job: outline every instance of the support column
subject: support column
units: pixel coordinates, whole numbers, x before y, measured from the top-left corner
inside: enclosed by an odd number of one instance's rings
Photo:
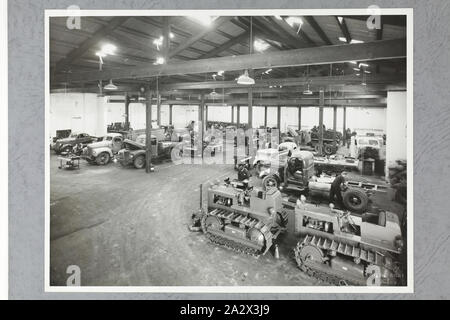
[[[324,135],[323,128],[323,123],[324,103],[324,91],[322,87],[319,92],[319,129],[318,131],[319,135],[318,139],[319,137],[318,151],[319,155],[322,155],[323,153],[323,133]]]
[[[197,143],[197,147],[201,150],[202,150],[204,133],[204,129],[206,128],[205,123],[205,99],[204,94],[201,94],[201,98],[198,111],[198,128],[197,137],[199,138],[198,141],[194,141],[194,143]],[[195,162],[195,156],[193,151],[191,155],[194,159],[194,164]],[[203,156],[203,152],[202,152],[202,156]],[[194,147],[194,145],[191,146]]]
[[[201,96],[198,112],[198,134],[201,134],[203,138],[203,134],[205,126],[205,101],[204,94],[201,94]]]
[[[240,105],[238,105],[237,108],[237,127],[239,127],[240,123]]]
[[[234,106],[231,106],[231,122],[233,125],[234,121]]]
[[[266,105],[264,108],[264,127],[267,128],[267,118],[268,108]]]
[[[169,124],[172,125],[173,125],[173,105],[169,105]]]
[[[334,106],[333,109],[333,146],[336,147],[336,138],[337,122],[337,106]]]
[[[299,132],[301,130],[302,114],[301,106],[299,106],[298,109],[298,128]]]
[[[208,105],[205,105],[205,112],[204,127],[204,131],[205,133],[208,127],[208,109],[209,109]]]
[[[253,111],[253,88],[249,88],[248,91],[248,128],[252,128],[253,127],[252,123]]]
[[[125,100],[125,127],[126,129],[129,128],[129,123],[130,125],[129,118],[129,114],[130,96],[127,94],[126,93]]]
[[[281,133],[281,106],[277,106],[277,127],[280,133]]]
[[[158,89],[157,96],[157,123],[159,127],[161,124],[161,97],[159,93],[159,91]]]
[[[346,142],[347,138],[348,138],[346,132],[346,108],[344,105],[343,110],[343,143],[345,146]]]
[[[152,121],[152,93],[149,87],[147,87],[146,96],[146,173],[153,171],[152,168],[152,157],[151,143]]]

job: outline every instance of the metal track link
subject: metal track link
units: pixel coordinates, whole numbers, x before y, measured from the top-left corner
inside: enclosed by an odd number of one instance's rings
[[[210,233],[206,232],[205,234],[209,241],[215,244],[216,245],[226,248],[239,253],[243,253],[258,258],[261,254],[261,252],[255,249],[251,248],[230,240],[214,235]]]
[[[259,250],[249,247],[235,241],[212,234],[208,232],[205,225],[205,221],[208,215],[212,215],[226,220],[226,214],[224,218],[224,210],[214,210],[209,213],[204,215],[201,220],[201,225],[203,232],[209,240],[213,243],[239,253],[244,253],[255,257],[259,257],[263,252]],[[232,218],[232,221],[244,221],[245,226],[256,228],[266,237],[266,241],[271,241],[272,235],[269,228],[261,221],[257,221],[256,219],[246,218],[245,216],[238,214],[234,217],[234,213],[228,216]],[[250,224],[249,223],[250,220],[252,220]]]
[[[359,258],[367,263],[380,266],[390,270],[395,274],[399,274],[400,268],[394,264],[386,265],[387,260],[382,258],[379,253],[361,249],[350,245],[335,241],[327,240],[328,239],[323,240],[319,237],[307,235],[303,240],[298,242],[294,250],[296,261],[300,269],[313,277],[333,285],[350,285],[354,286],[363,285],[350,278],[345,279],[345,276],[341,275],[337,276],[331,272],[314,268],[315,263],[309,263],[309,261],[302,261],[301,265],[298,261],[301,261],[300,254],[301,249],[306,245],[310,245],[325,251],[332,250],[351,258]],[[326,281],[327,279],[333,281]]]
[[[300,266],[297,262],[299,269],[306,273],[311,277],[316,279],[323,283],[330,285],[339,286],[360,286],[361,284],[356,282],[352,279],[343,277],[344,276],[338,276],[331,272],[326,272],[325,270],[321,270],[314,268],[314,264],[308,265],[308,263],[302,263]],[[295,257],[296,261],[300,261],[300,253],[301,249],[304,245],[304,242],[301,243],[299,242],[294,250]]]

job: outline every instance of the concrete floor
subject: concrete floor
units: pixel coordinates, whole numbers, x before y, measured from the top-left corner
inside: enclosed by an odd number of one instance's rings
[[[68,265],[78,265],[81,270],[81,285],[86,286],[288,286],[323,285],[299,271],[294,261],[292,249],[297,240],[294,235],[283,235],[280,241],[280,259],[276,260],[271,252],[258,258],[239,254],[210,244],[201,233],[194,233],[187,231],[191,214],[199,208],[199,185],[215,179],[235,178],[236,174],[230,165],[201,166],[197,165],[175,165],[169,162],[158,164],[154,173],[146,174],[144,170],[137,170],[131,167],[124,168],[114,162],[106,166],[89,165],[82,160],[80,170],[59,170],[57,157],[53,153],[50,159],[50,281],[53,286],[66,285]],[[381,194],[374,201],[387,205],[386,195]],[[388,201],[390,209],[394,212],[400,210],[394,203]]]

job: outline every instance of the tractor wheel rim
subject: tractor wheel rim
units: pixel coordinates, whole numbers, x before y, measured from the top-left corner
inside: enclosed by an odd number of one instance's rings
[[[353,196],[352,198],[351,196],[351,203],[354,205],[359,205],[361,203],[361,199],[357,197]]]

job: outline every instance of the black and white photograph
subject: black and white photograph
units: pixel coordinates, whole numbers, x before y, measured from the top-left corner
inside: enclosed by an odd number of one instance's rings
[[[408,9],[382,9],[374,5],[366,9],[262,10],[83,10],[74,5],[66,10],[46,10],[45,31],[46,40],[45,163],[46,186],[45,289],[51,291],[219,292],[412,292],[413,276],[412,120],[413,116],[412,93],[412,11]]]

